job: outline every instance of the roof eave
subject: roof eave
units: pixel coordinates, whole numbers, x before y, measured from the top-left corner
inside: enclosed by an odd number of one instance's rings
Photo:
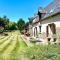
[[[54,16],[58,14],[60,14],[60,11],[51,15],[41,19],[42,21],[50,17]]]

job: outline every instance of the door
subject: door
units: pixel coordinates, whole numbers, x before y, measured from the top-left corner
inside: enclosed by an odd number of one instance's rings
[[[37,35],[37,27],[35,27],[34,30],[34,37],[38,36]]]

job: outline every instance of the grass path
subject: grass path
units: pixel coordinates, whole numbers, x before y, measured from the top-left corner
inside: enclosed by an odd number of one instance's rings
[[[3,60],[18,60],[21,58],[20,56],[19,56],[20,58],[18,59],[17,55],[18,56],[18,54],[20,54],[22,50],[23,50],[27,47],[26,43],[22,40],[21,35],[20,33],[16,31],[16,32],[7,33],[10,35],[8,37],[7,35],[4,39],[4,37],[0,38],[0,59]]]
[[[26,48],[27,46],[24,41],[20,38],[20,34],[19,36],[18,34],[16,43],[15,47],[11,53],[12,53],[10,57],[12,57],[11,60],[20,60],[21,56],[19,56],[19,54],[22,50]]]

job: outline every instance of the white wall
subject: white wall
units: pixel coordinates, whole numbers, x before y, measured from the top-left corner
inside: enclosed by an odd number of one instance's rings
[[[59,28],[60,28],[60,14],[57,15],[52,17],[51,17],[41,22],[42,24],[42,32],[46,32],[46,27],[48,24],[55,23],[56,25],[56,29]]]
[[[50,18],[43,21],[42,22],[42,33],[46,33],[46,26],[49,24],[54,23],[56,26],[56,35],[58,42],[60,39],[60,14],[53,17],[50,17]],[[50,37],[52,34],[51,29],[49,28]]]

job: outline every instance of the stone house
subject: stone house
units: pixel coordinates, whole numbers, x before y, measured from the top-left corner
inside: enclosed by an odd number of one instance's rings
[[[29,31],[31,35],[32,36],[37,37],[38,36],[46,40],[50,41],[51,40],[55,42],[56,40],[60,38],[60,32],[59,34],[60,30],[60,0],[53,0],[53,2],[51,2],[48,6],[44,8],[40,7],[38,10],[37,14],[35,15],[34,16],[34,17],[29,18],[29,23],[30,21],[29,27]]]

